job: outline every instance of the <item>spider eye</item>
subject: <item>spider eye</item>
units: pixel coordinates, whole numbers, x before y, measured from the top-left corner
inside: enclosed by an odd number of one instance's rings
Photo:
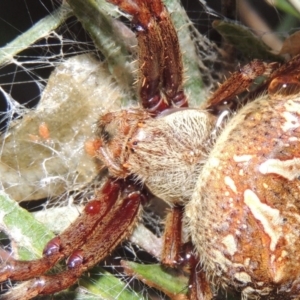
[[[111,141],[112,137],[112,136],[106,129],[105,131],[105,127],[102,127],[100,130],[100,134],[102,141],[106,142],[104,143],[109,143]]]

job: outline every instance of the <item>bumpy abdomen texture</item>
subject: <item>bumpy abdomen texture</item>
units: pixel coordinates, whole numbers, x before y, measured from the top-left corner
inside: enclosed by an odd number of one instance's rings
[[[267,95],[245,106],[228,124],[217,140],[194,190],[193,196],[185,211],[193,241],[198,251],[202,262],[208,274],[222,283],[241,288],[245,298],[256,295],[272,293],[283,285],[287,291],[300,275],[300,97],[289,100],[284,100],[278,95],[270,99]]]

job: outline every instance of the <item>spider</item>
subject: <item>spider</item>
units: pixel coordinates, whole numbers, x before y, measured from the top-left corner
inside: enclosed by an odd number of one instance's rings
[[[298,201],[300,186],[298,182],[300,172],[299,162],[300,90],[299,79],[300,55],[281,66],[256,60],[245,66],[235,73],[198,109],[188,108],[188,99],[183,90],[183,69],[177,35],[166,9],[160,0],[150,1],[145,0],[123,1],[109,0],[134,18],[132,22],[137,33],[139,48],[139,72],[138,89],[142,108],[135,108],[106,113],[99,118],[97,136],[92,145],[94,156],[105,164],[109,174],[107,181],[92,201],[88,203],[80,217],[67,229],[46,244],[42,259],[31,261],[19,261],[9,257],[1,267],[0,281],[8,279],[26,281],[22,291],[3,296],[8,299],[29,299],[41,294],[51,294],[62,290],[74,284],[80,275],[108,255],[111,250],[129,235],[138,220],[142,204],[148,199],[148,191],[170,204],[171,210],[167,218],[164,238],[165,244],[161,262],[172,266],[179,260],[181,243],[181,223],[187,228],[195,250],[195,262],[191,264],[190,299],[212,299],[219,286],[241,291],[244,299],[258,299],[266,296],[273,299],[291,299],[300,296],[299,285],[300,271],[297,253],[300,247],[297,234],[300,229]],[[214,113],[245,89],[258,75],[269,75],[262,87],[266,92],[240,109],[222,128],[216,128],[220,120]],[[44,274],[63,258],[67,258],[67,269],[55,275]]]

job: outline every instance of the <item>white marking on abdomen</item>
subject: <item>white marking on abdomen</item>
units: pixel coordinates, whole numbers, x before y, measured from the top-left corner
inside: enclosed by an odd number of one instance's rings
[[[265,174],[269,174],[271,173],[279,175],[289,180],[293,180],[298,177],[300,176],[300,158],[295,158],[288,160],[282,161],[278,159],[269,159],[264,162],[260,164],[258,169],[260,173]]]
[[[286,121],[282,126],[281,125],[283,131],[286,132],[286,131],[294,129],[299,127],[300,126],[298,117],[296,117],[293,113],[286,111],[282,114]]]
[[[281,226],[281,219],[279,210],[273,208],[261,202],[257,195],[251,190],[247,189],[244,193],[244,201],[251,211],[253,215],[256,219],[260,221],[264,229],[264,232],[270,237],[271,241],[270,246],[270,250],[273,251],[275,250],[277,242],[282,235]]]
[[[237,247],[236,242],[233,235],[230,234],[226,236],[222,239],[222,243],[226,246],[226,249],[230,255],[234,255],[237,250]]]
[[[246,284],[247,283],[252,282],[251,277],[250,275],[245,272],[237,272],[239,273],[235,273],[234,276],[235,278],[241,282]]]
[[[233,180],[229,176],[225,176],[224,181],[227,186],[235,193],[237,193],[237,189],[235,184]]]
[[[243,155],[237,156],[239,155],[234,155],[233,158],[234,161],[237,162],[248,162],[252,157],[252,155]]]

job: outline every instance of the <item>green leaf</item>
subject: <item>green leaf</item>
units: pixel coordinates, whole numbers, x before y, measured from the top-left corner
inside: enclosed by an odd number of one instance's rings
[[[68,5],[61,5],[58,9],[41,20],[34,25],[28,30],[0,49],[0,65],[4,65],[11,62],[14,56],[23,50],[27,49],[30,45],[34,43],[40,39],[45,37],[49,35],[49,33],[64,23],[67,18],[71,15],[71,11]]]
[[[17,245],[17,257],[22,260],[29,260],[41,257],[43,249],[45,245],[50,239],[54,237],[54,234],[50,231],[42,224],[35,219],[29,212],[19,206],[15,201],[10,199],[3,191],[0,191],[0,203],[1,223],[1,227]]]
[[[115,6],[104,5],[103,1],[87,0],[69,0],[68,2],[73,10],[74,14],[82,24],[85,29],[91,36],[96,46],[106,58],[112,75],[114,76],[119,85],[129,93],[134,80],[129,59],[130,57],[129,53],[126,48],[124,42],[116,37],[116,33],[114,26],[113,19],[108,16],[109,9],[107,8],[112,7],[115,11]]]
[[[244,56],[249,58],[250,60],[254,59],[258,59],[274,61],[279,61],[279,62],[283,61],[283,58],[270,52],[270,48],[257,37],[247,28],[237,23],[219,20],[213,21],[213,26],[222,36],[226,40],[231,44],[237,48]]]
[[[123,300],[131,299],[132,300],[141,300],[146,299],[142,295],[135,292],[129,288],[127,284],[116,277],[112,274],[99,267],[93,268],[93,270],[89,272],[89,276],[85,275],[81,278],[79,282],[81,287],[86,287],[91,294],[89,299],[99,299],[99,295],[101,299],[114,300],[114,299]]]
[[[141,280],[146,284],[152,287],[154,287],[164,292],[170,297],[180,294],[186,294],[188,285],[188,278],[182,274],[176,272],[176,270],[163,268],[161,264],[141,264],[133,262],[127,261],[122,261],[122,265],[124,268],[126,273],[131,276],[134,276]]]
[[[297,18],[300,18],[300,13],[294,8],[292,4],[285,0],[276,0],[271,4],[277,7],[279,9],[290,15],[291,15]]]
[[[199,66],[199,56],[197,55],[196,48],[195,39],[192,39],[191,28],[193,26],[185,10],[181,4],[179,0],[163,0],[169,12],[174,25],[176,29],[182,54],[182,58],[184,67],[184,78],[185,76],[184,85],[184,89],[187,96],[188,94],[190,104],[198,106],[205,98],[203,93],[204,91],[203,86],[202,77]]]

